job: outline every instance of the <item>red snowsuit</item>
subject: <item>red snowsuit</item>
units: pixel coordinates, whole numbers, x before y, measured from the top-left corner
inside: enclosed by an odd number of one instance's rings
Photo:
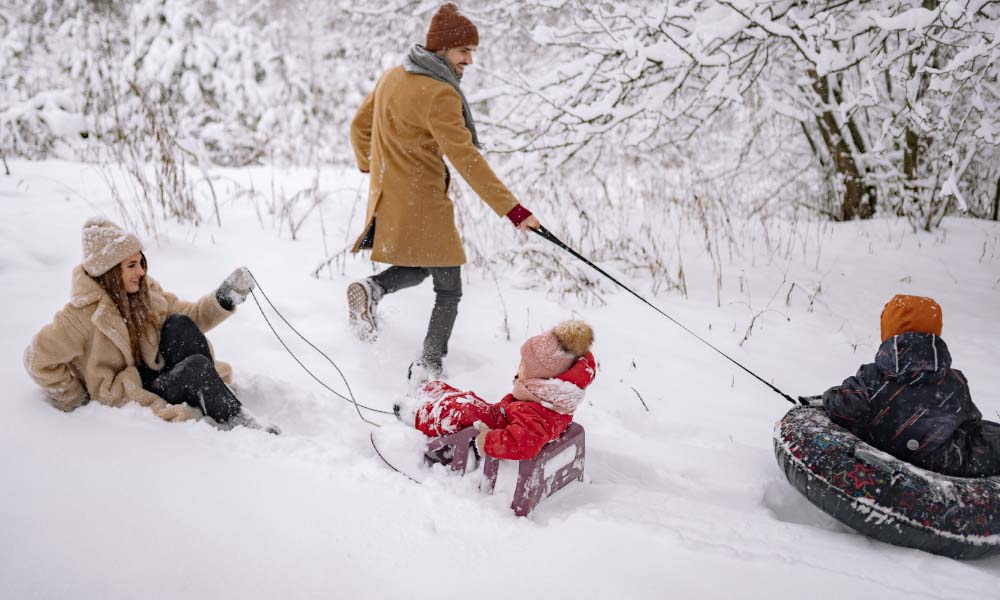
[[[472,392],[463,392],[442,381],[430,381],[420,389],[426,400],[416,413],[415,427],[430,437],[435,437],[453,433],[480,421],[490,428],[485,439],[484,450],[487,455],[500,459],[523,460],[535,457],[545,444],[559,437],[573,420],[573,415],[556,412],[534,401],[518,400],[508,393],[498,404],[489,404]],[[567,370],[553,379],[574,385],[582,391],[592,382],[597,370],[593,355],[589,352],[582,356]]]

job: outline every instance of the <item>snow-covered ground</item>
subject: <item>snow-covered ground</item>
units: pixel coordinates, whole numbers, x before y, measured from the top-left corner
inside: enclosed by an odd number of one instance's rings
[[[280,438],[251,430],[218,431],[204,423],[169,424],[136,407],[117,409],[92,404],[67,415],[49,406],[22,369],[21,353],[31,337],[68,299],[70,271],[80,260],[79,225],[94,213],[121,219],[95,166],[54,162],[11,162],[13,176],[0,176],[0,378],[6,391],[0,423],[0,598],[845,598],[989,598],[1000,592],[1000,558],[961,562],[868,540],[816,510],[788,484],[773,459],[771,429],[789,407],[785,401],[624,292],[611,294],[605,307],[588,306],[519,285],[531,277],[511,272],[499,278],[503,304],[493,281],[469,273],[446,368],[451,383],[497,401],[509,388],[521,340],[567,317],[580,316],[594,325],[600,372],[576,418],[587,429],[587,484],[572,484],[524,519],[512,516],[503,497],[480,495],[472,478],[436,477],[419,487],[386,468],[371,451],[368,428],[350,406],[311,381],[275,340],[251,299],[210,336],[219,357],[235,365],[240,397],[263,419],[285,429]],[[944,338],[986,418],[1000,419],[1000,371],[996,367],[1000,298],[1000,228],[994,223],[950,218],[934,234],[912,234],[904,221],[771,226],[783,252],[767,253],[758,234],[723,266],[723,286],[717,300],[714,272],[694,233],[684,244],[689,298],[669,293],[653,299],[657,305],[791,394],[817,393],[840,381],[874,356],[881,305],[896,292],[934,296],[944,309]],[[340,364],[360,402],[385,409],[406,390],[405,369],[418,350],[433,299],[429,284],[391,296],[380,307],[385,332],[373,346],[354,342],[346,325],[345,285],[373,271],[367,258],[348,258],[345,275],[322,280],[309,276],[328,248],[341,248],[362,215],[350,212],[360,181],[356,173],[329,171],[320,185],[338,190],[320,218],[307,220],[293,241],[250,197],[232,202],[220,185],[222,227],[167,225],[147,246],[151,274],[169,290],[190,300],[213,290],[234,267],[248,265],[285,316]],[[342,390],[333,368],[289,335],[294,347],[322,378]],[[284,173],[281,180],[291,188],[308,186],[309,173]],[[504,220],[508,245],[543,242],[520,237]],[[263,171],[227,173],[227,177],[263,176]]]

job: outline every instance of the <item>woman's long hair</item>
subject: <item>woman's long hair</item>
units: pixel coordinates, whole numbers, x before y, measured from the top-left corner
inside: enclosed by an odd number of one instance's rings
[[[140,340],[148,337],[150,333],[160,330],[157,317],[152,309],[147,281],[144,273],[139,283],[139,289],[136,293],[128,294],[123,286],[122,273],[122,267],[120,263],[109,271],[95,278],[110,296],[124,320],[128,330],[133,356],[137,364],[141,364],[142,360],[140,348]],[[144,271],[148,269],[145,255],[141,254],[140,263]]]

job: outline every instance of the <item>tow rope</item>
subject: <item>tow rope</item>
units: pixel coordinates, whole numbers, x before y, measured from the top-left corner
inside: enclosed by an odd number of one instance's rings
[[[656,306],[626,285],[566,244],[542,225],[531,231],[569,253],[641,301],[652,309],[735,365],[792,404],[809,404],[809,399],[800,397],[798,401],[726,353]],[[362,409],[376,413],[390,415],[394,412],[374,408],[358,403],[342,370],[332,359],[297,330],[278,310],[271,301],[252,272],[251,277],[256,285],[256,289],[279,318],[301,339],[331,364],[339,374],[347,390],[349,397],[342,394],[333,389],[312,372],[293,352],[272,324],[254,290],[250,292],[269,328],[284,348],[300,366],[319,384],[336,396],[353,404],[359,417],[366,423],[378,427],[378,424],[366,418],[362,413]]]
[[[808,404],[802,397],[798,402],[790,396],[712,344],[678,321],[647,300],[642,296],[599,267],[560,240],[543,226],[540,226],[536,229],[530,229],[536,234],[566,251],[592,268],[634,296],[660,314],[731,362],[792,404]]]
[[[377,409],[358,403],[345,376],[339,366],[325,353],[316,346],[297,330],[277,309],[271,301],[254,275],[250,272],[251,277],[256,285],[256,291],[251,290],[251,294],[269,328],[284,348],[300,366],[318,383],[336,396],[353,404],[361,420],[375,427],[380,427],[380,425],[368,419],[362,414],[361,409],[381,414],[394,415],[393,411]],[[312,372],[295,354],[288,346],[285,341],[277,331],[266,314],[255,292],[258,291],[278,317],[300,338],[330,363],[337,371],[344,383],[349,397],[345,396],[333,389]]]

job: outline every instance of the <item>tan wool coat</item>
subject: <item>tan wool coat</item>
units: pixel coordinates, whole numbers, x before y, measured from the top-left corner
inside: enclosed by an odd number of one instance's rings
[[[79,266],[72,272],[71,301],[56,314],[52,322],[36,334],[24,355],[25,365],[30,375],[46,392],[55,406],[68,412],[86,402],[87,397],[110,406],[121,406],[131,401],[152,408],[157,415],[169,420],[176,418],[178,412],[162,398],[144,389],[132,352],[125,321],[108,293]],[[147,277],[152,307],[160,323],[170,314],[178,313],[190,317],[202,332],[207,331],[225,320],[231,313],[220,306],[213,292],[194,302],[186,302],[165,291],[152,279]],[[158,354],[159,336],[158,330],[152,340],[141,340],[140,347],[143,363],[157,371],[163,367],[163,358]],[[231,378],[231,367],[217,360],[214,366],[227,383]]]
[[[452,86],[427,76],[408,73],[400,65],[384,73],[373,91],[363,102],[351,125],[351,140],[359,169],[371,174],[365,226],[352,251],[357,252],[374,218],[376,223],[371,259],[375,261],[401,266],[438,267],[463,265],[467,259],[455,223],[453,204],[447,194],[447,169],[442,157],[446,156],[458,172],[481,198],[500,216],[504,216],[519,203],[498,178],[475,146],[463,119],[460,95]]]

